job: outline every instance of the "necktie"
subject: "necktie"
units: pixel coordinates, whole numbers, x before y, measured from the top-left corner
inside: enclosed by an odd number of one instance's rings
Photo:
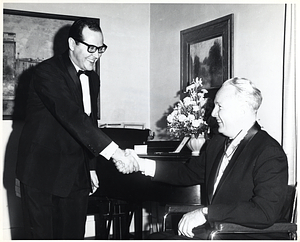
[[[81,82],[81,86],[82,90],[83,100],[84,110],[87,115],[90,115],[91,111],[90,91],[89,88],[89,78],[88,76],[89,72],[80,70],[77,73],[77,75],[79,78]]]
[[[242,139],[246,136],[247,132],[247,130],[241,130],[236,137],[232,140],[228,140],[225,146],[225,151],[221,159],[221,163],[217,172],[217,176],[214,185],[214,189],[213,194],[214,194],[219,183],[223,174],[233,155],[238,146]]]
[[[84,74],[88,76],[89,76],[90,72],[91,71],[86,71],[80,70],[77,72],[77,76],[80,78],[81,75]]]

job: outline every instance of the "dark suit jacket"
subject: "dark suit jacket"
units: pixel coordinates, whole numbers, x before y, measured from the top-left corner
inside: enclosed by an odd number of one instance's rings
[[[261,228],[269,226],[284,216],[281,213],[287,192],[288,172],[287,158],[281,146],[270,136],[266,132],[261,130],[259,125],[256,123],[241,142],[225,170],[214,195],[212,196],[214,181],[216,175],[216,171],[223,151],[226,138],[218,134],[209,141],[205,150],[199,158],[191,158],[187,164],[180,164],[176,163],[172,164],[157,161],[156,172],[153,180],[167,182],[174,184],[187,185],[205,183],[207,192],[208,210],[208,222],[230,222],[252,227],[257,227]]]
[[[99,76],[94,72],[91,73],[89,80],[92,111],[90,117],[84,113],[82,98],[81,85],[74,66],[70,60],[67,52],[62,55],[55,56],[39,64],[36,68],[34,76],[30,83],[26,121],[20,138],[16,173],[19,180],[27,185],[58,196],[67,196],[70,192],[76,178],[85,181],[83,186],[90,186],[89,179],[89,160],[97,156],[112,140],[97,127],[97,98],[99,94],[99,88],[100,84]]]

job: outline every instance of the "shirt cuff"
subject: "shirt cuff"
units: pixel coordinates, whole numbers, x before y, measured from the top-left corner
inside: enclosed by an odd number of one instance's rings
[[[146,176],[149,176],[154,177],[156,168],[156,162],[154,160],[146,159],[140,159],[139,164],[140,171]]]
[[[108,160],[109,160],[119,147],[117,144],[112,141],[105,149],[100,152],[100,155],[107,159]]]

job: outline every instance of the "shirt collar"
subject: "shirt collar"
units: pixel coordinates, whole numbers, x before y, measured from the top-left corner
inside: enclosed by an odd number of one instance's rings
[[[227,157],[231,157],[232,156],[234,152],[237,148],[240,143],[244,138],[248,132],[249,129],[242,129],[235,137],[230,144],[226,150],[225,153]]]

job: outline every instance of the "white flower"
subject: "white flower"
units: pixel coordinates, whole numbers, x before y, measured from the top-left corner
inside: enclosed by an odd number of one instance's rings
[[[197,94],[197,95],[199,99],[204,98],[204,93],[201,92]]]
[[[174,109],[172,113],[167,116],[167,121],[169,122],[173,122],[174,118],[178,115],[178,110],[176,109]]]
[[[180,110],[177,109],[173,110],[173,112],[171,114],[174,118],[177,114],[178,116],[179,111]]]
[[[194,89],[195,89],[196,85],[194,84],[192,84],[186,87],[186,92],[191,91]]]
[[[193,107],[193,111],[196,112],[200,110],[200,107],[198,105],[194,105]]]
[[[178,120],[181,122],[183,122],[187,120],[187,117],[185,115],[181,114],[178,116]]]
[[[195,106],[196,104],[197,106],[197,102],[195,101],[191,101],[190,104],[191,105]]]
[[[202,98],[199,99],[199,104],[201,107],[205,105],[207,101],[207,99],[202,97]]]
[[[195,82],[197,85],[198,86],[202,86],[202,78],[196,77]]]
[[[189,114],[188,116],[188,120],[191,121],[195,120],[195,116],[193,114]]]
[[[201,120],[197,119],[192,121],[192,126],[195,127],[199,127],[202,122]]]
[[[185,97],[183,100],[183,104],[186,106],[190,105],[191,101],[192,101],[190,97]]]
[[[174,118],[175,117],[171,114],[167,116],[167,121],[170,123],[172,123]]]

